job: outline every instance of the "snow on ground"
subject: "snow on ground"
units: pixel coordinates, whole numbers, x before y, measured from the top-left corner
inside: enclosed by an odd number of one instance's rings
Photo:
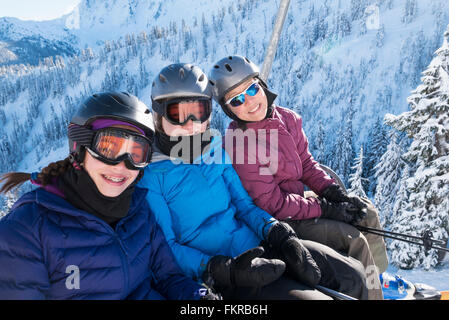
[[[404,279],[414,283],[423,283],[433,287],[438,290],[443,291],[449,291],[449,262],[447,262],[440,267],[434,269],[428,270],[419,269],[405,270],[399,269],[391,265],[388,267],[387,272],[393,275],[401,275]]]

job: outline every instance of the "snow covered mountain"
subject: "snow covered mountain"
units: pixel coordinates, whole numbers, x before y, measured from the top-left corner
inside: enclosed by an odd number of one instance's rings
[[[202,15],[206,15],[212,10],[219,10],[228,6],[227,2],[202,0],[198,1],[179,0],[161,1],[135,0],[117,1],[84,0],[71,13],[54,20],[46,21],[24,21],[14,18],[0,18],[0,65],[23,64],[37,65],[44,58],[58,55],[63,56],[72,55],[87,47],[95,48],[101,45],[106,41],[124,39],[127,34],[138,33],[145,30],[149,30],[155,26],[162,28],[169,28],[171,24],[185,22],[193,18],[198,22]]]
[[[65,127],[79,102],[93,92],[107,90],[128,90],[150,105],[150,84],[157,72],[166,65],[175,62],[194,62],[208,72],[216,61],[229,54],[241,54],[262,65],[279,1],[267,0],[156,0],[115,0],[109,1],[83,0],[73,12],[59,19],[45,22],[26,22],[9,18],[0,18],[0,174],[11,170],[36,171],[50,162],[65,157],[67,152]],[[407,99],[420,82],[421,74],[433,59],[434,53],[443,44],[443,35],[449,22],[449,3],[445,0],[292,0],[268,83],[279,96],[275,102],[296,111],[303,117],[304,129],[309,139],[311,151],[315,158],[336,170],[348,184],[357,153],[364,147],[363,177],[369,179],[364,185],[366,194],[373,196],[378,182],[375,176],[375,168],[388,148],[391,127],[383,125],[384,114],[398,115],[410,109]],[[214,110],[213,125],[222,131],[229,121],[218,107]],[[17,63],[31,64],[27,67],[9,63],[14,55],[18,56]],[[398,177],[403,173],[402,164],[396,169]],[[386,206],[394,206],[394,199],[388,198]],[[44,58],[54,47],[55,56]]]
[[[182,25],[182,21],[187,24],[199,23],[203,14],[207,16],[223,9],[227,9],[232,2],[230,1],[223,1],[197,0],[195,1],[183,0],[150,1],[146,0],[107,1],[95,0],[87,0],[81,2],[69,18],[74,22],[70,23],[75,26],[73,32],[79,37],[81,46],[87,45],[92,47],[97,44],[101,44],[106,40],[112,40],[123,39],[125,35],[151,29],[156,26],[160,28],[168,28],[172,25],[176,24],[178,28]]]
[[[7,18],[0,18],[0,65],[23,64],[37,65],[44,58],[58,55],[63,56],[70,56],[79,52],[76,38],[65,25],[66,17],[50,21],[23,21],[19,19],[5,17]]]

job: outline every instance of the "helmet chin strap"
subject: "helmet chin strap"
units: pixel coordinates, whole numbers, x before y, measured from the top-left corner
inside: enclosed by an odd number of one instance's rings
[[[84,147],[81,147],[79,153],[78,153],[74,151],[69,154],[69,158],[70,162],[75,169],[77,170],[81,170],[82,168],[82,161],[84,160],[85,154],[86,151]]]

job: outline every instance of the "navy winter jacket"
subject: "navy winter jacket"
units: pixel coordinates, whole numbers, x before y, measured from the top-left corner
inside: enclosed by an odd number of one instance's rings
[[[69,204],[64,198],[40,188],[26,194],[17,201],[9,214],[0,220],[0,299],[177,299],[198,299],[199,285],[184,275],[177,264],[161,230],[156,222],[145,198],[147,190],[136,187],[128,215],[119,221],[114,229],[104,221]]]

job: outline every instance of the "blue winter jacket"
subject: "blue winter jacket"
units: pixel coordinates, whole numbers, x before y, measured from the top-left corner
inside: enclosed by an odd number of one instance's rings
[[[164,299],[198,299],[197,292],[201,287],[191,279],[182,274],[161,231],[148,207],[145,197],[147,190],[136,187],[128,215],[119,221],[114,229],[104,221],[72,206],[62,197],[39,188],[26,194],[17,201],[8,215],[0,220],[0,299]]]
[[[193,164],[179,163],[179,159],[172,159],[158,152],[156,146],[151,164],[145,169],[145,174],[139,184],[149,189],[147,196],[148,201],[157,221],[161,227],[178,263],[185,273],[195,279],[200,279],[210,258],[216,255],[222,255],[234,257],[251,248],[258,246],[266,236],[272,222],[276,221],[272,216],[255,205],[242,185],[238,175],[233,168],[228,155],[222,147],[221,139],[214,138],[208,152],[194,160]]]

